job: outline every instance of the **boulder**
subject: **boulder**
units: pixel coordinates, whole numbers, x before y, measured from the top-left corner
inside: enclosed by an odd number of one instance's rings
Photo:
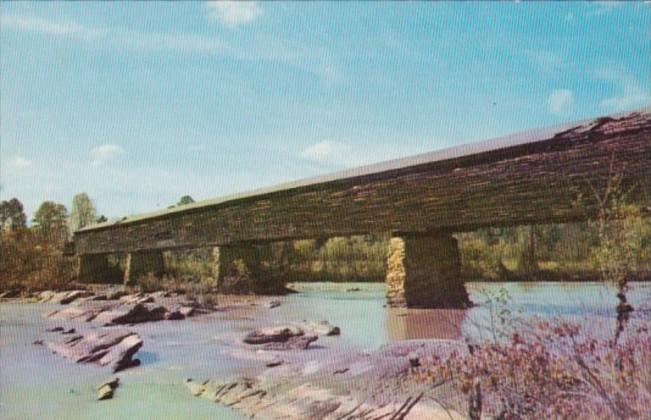
[[[97,387],[98,400],[104,400],[113,398],[114,391],[119,385],[119,378],[116,377],[112,380],[104,383]]]
[[[271,327],[258,329],[248,334],[243,341],[248,344],[256,345],[277,342],[287,342],[290,338],[304,335],[304,331],[300,328],[295,326],[279,326],[277,327]]]
[[[118,306],[112,309],[101,312],[94,318],[94,321],[102,324],[103,325],[130,324],[162,320],[165,319],[165,314],[169,311],[163,306],[148,306],[144,304],[136,304],[134,305],[124,305]]]
[[[331,324],[327,320],[313,321],[308,321],[304,320],[298,324],[299,328],[303,329],[303,330],[316,335],[322,335],[329,336],[340,335],[340,328]]]
[[[110,366],[114,372],[139,364],[139,360],[131,358],[139,350],[143,343],[138,334],[127,330],[120,330],[112,329],[108,330],[93,331],[85,334],[74,335],[61,341],[44,343],[47,347],[55,353],[60,355],[77,363],[94,363],[103,366]]]

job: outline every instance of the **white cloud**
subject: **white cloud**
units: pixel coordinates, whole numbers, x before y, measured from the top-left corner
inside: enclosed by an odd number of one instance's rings
[[[89,40],[96,38],[102,35],[103,31],[96,29],[87,27],[74,22],[53,22],[36,17],[12,15],[1,16],[2,28],[14,29],[40,33],[46,35],[64,37],[74,37]]]
[[[39,34],[48,39],[56,37],[78,42],[89,42],[101,39],[101,46],[154,53],[164,51],[182,54],[202,54],[221,55],[244,61],[282,63],[311,73],[326,81],[337,82],[342,80],[342,74],[333,60],[329,50],[315,45],[284,45],[276,39],[272,44],[259,39],[249,48],[241,48],[217,36],[211,36],[194,33],[137,32],[120,27],[93,28],[76,22],[51,21],[31,16],[8,15],[0,17],[3,31],[10,30]],[[262,9],[255,3],[247,2],[217,2],[204,5],[207,15],[230,27],[234,27],[250,22],[262,13]]]
[[[547,103],[549,111],[553,114],[562,114],[570,112],[573,106],[574,102],[574,95],[572,91],[567,89],[556,89],[549,95]]]
[[[327,164],[332,164],[344,166],[349,166],[354,160],[352,154],[352,147],[347,144],[330,140],[325,140],[308,147],[301,152],[301,157],[315,162]]]
[[[125,153],[124,149],[118,145],[112,144],[105,144],[95,148],[91,150],[92,159],[92,165],[100,165],[115,159],[119,157]]]
[[[32,163],[31,161],[23,157],[19,156],[12,156],[8,161],[8,166],[13,169],[20,169],[29,167],[33,164]]]
[[[601,101],[599,105],[603,108],[615,111],[621,111],[630,110],[651,103],[651,93],[644,90],[639,82],[631,75],[627,73],[618,72],[613,69],[603,69],[597,75],[598,78],[609,82],[617,86],[621,92],[621,94],[606,98]]]
[[[256,2],[248,1],[210,1],[205,4],[208,18],[218,21],[224,25],[231,28],[236,28],[242,25],[250,23],[262,14],[262,10]]]

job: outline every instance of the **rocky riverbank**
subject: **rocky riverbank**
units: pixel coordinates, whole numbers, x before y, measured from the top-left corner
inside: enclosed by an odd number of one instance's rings
[[[432,340],[420,340],[388,345],[375,352],[342,352],[296,351],[279,353],[257,352],[248,355],[254,360],[276,361],[272,363],[267,362],[255,375],[228,379],[187,379],[186,386],[191,394],[239,410],[251,417],[270,419],[292,418],[301,419],[455,419],[465,417],[448,409],[440,402],[444,400],[446,392],[454,392],[448,388],[435,389],[431,386],[409,380],[409,372],[417,366],[420,358],[434,354],[444,355],[452,351],[464,351],[459,342]]]
[[[410,370],[422,355],[433,347],[452,348],[454,342],[412,342],[398,346],[387,346],[377,351],[369,353],[337,345],[339,335],[346,334],[345,329],[320,319],[298,319],[282,324],[274,315],[286,305],[282,299],[221,296],[217,298],[221,305],[203,305],[182,295],[161,292],[153,293],[130,293],[122,289],[105,288],[98,290],[74,290],[62,292],[43,292],[28,299],[54,309],[43,311],[43,318],[49,325],[35,342],[67,360],[83,364],[96,365],[110,373],[140,366],[139,352],[148,339],[147,334],[134,330],[135,326],[169,321],[183,325],[185,319],[206,316],[223,319],[240,319],[258,327],[219,336],[217,343],[234,359],[247,366],[242,375],[214,376],[189,372],[195,379],[180,380],[179,385],[187,387],[192,395],[210,400],[248,416],[254,415],[261,418],[337,418],[343,416],[353,418],[433,418],[445,412],[432,401],[428,390],[405,381]],[[113,398],[115,379],[98,382],[97,399]],[[117,398],[127,398],[129,381],[128,377],[124,379],[127,387]]]

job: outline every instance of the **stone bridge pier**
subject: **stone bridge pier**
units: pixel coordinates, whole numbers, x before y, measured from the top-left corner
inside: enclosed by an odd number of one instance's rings
[[[402,233],[391,236],[388,247],[386,269],[387,304],[391,307],[440,308],[457,308],[469,306],[470,301],[460,276],[460,256],[456,239],[450,233]],[[284,292],[287,278],[286,243],[257,242],[219,246],[212,249],[212,261],[214,284],[219,291],[225,293],[237,293],[275,294]],[[147,250],[127,253],[125,273],[120,273],[117,267],[111,267],[108,261],[108,254],[92,254],[79,256],[79,282],[115,282],[121,279],[125,285],[136,285],[141,277],[150,274],[161,278],[165,272],[163,250]]]
[[[468,307],[471,303],[460,276],[461,261],[457,241],[450,233],[438,233],[422,234],[408,233],[393,236],[390,240],[386,268],[387,304],[391,307],[452,308]]]
[[[234,245],[220,246],[212,248],[212,261],[214,284],[222,293],[248,293],[271,294],[284,292],[286,265],[284,249],[285,244],[269,242],[267,243],[243,243]],[[125,269],[122,273],[119,268],[109,263],[109,254],[92,254],[80,255],[78,261],[78,281],[85,283],[93,283],[100,282],[117,283],[121,282],[126,285],[136,285],[141,277],[151,274],[160,278],[166,273],[165,264],[162,250],[142,250],[126,253]]]

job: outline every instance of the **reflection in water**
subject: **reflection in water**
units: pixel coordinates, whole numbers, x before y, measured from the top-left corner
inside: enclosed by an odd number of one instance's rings
[[[386,325],[389,341],[396,341],[414,339],[432,338],[449,339],[457,339],[461,338],[462,325],[467,315],[468,310],[458,310],[442,309],[438,310],[416,309],[390,309],[388,308],[386,312]]]
[[[342,328],[344,339],[350,340],[352,344],[371,349],[391,341],[429,338],[450,339],[469,338],[481,340],[492,336],[491,315],[491,305],[487,301],[492,298],[494,314],[503,308],[508,309],[510,316],[531,320],[535,318],[546,319],[558,317],[581,324],[586,328],[604,334],[610,334],[613,328],[617,301],[615,288],[599,282],[583,283],[558,283],[530,282],[526,283],[467,283],[466,287],[475,306],[467,310],[403,309],[385,308],[385,288],[383,284],[354,283],[342,284],[324,283],[298,284],[294,287],[302,292],[288,298],[288,318],[311,314],[311,316],[329,320]],[[636,310],[632,317],[645,317],[651,305],[651,283],[631,283],[628,298]],[[503,293],[508,299],[504,307],[500,307],[493,297]],[[353,287],[359,292],[351,293],[345,291]]]

